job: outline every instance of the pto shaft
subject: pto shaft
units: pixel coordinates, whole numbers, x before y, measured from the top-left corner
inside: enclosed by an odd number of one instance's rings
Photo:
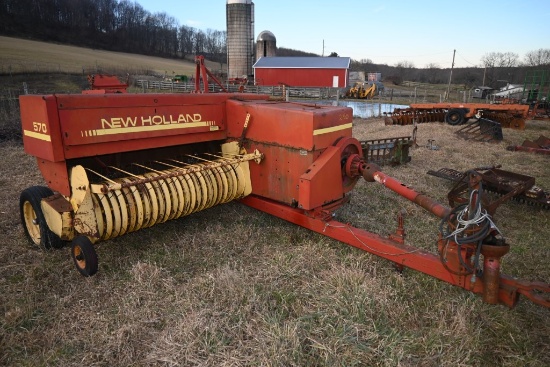
[[[383,173],[377,165],[373,164],[364,165],[362,172],[361,172],[364,179],[370,182],[374,182],[375,181],[413,202],[432,213],[440,218],[445,218],[450,214],[451,210],[450,208],[439,203],[433,199],[408,187],[403,183]]]

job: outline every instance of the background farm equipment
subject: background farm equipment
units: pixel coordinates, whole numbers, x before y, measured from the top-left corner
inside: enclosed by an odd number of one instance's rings
[[[550,118],[550,105],[548,101],[550,93],[549,75],[547,71],[534,71],[527,74],[523,87],[517,86],[518,98],[513,98],[510,89],[490,95],[485,95],[492,100],[486,103],[466,103],[466,101],[459,103],[442,102],[438,103],[412,103],[409,108],[394,109],[393,113],[387,114],[385,121],[387,125],[405,125],[412,124],[413,119],[419,123],[430,122],[445,122],[451,125],[460,125],[466,123],[471,119],[485,118],[500,123],[501,127],[524,130],[526,120],[545,119]],[[477,98],[482,97],[488,89],[479,86],[475,91]]]
[[[485,302],[513,307],[521,295],[544,307],[550,307],[550,285],[539,282],[520,281],[500,273],[500,260],[511,248],[483,208],[483,184],[475,172],[467,172],[469,200],[456,208],[449,208],[416,191],[381,171],[380,166],[366,161],[363,145],[352,136],[352,110],[346,107],[313,105],[273,101],[262,95],[202,92],[198,83],[196,94],[114,94],[108,97],[97,95],[25,95],[20,97],[22,126],[25,151],[34,156],[48,187],[34,186],[23,191],[20,198],[21,219],[25,233],[32,243],[43,248],[61,247],[70,240],[72,258],[77,269],[82,275],[91,276],[99,269],[95,244],[236,200],[244,204],[392,261],[402,268],[406,266],[483,296]],[[405,244],[404,218],[399,214],[395,232],[386,238],[337,221],[335,211],[349,201],[352,190],[360,178],[380,184],[431,212],[442,220],[437,245],[437,254]],[[201,59],[197,59],[197,81],[202,80],[205,92],[208,84]],[[466,215],[471,221],[464,224],[461,220]]]
[[[469,140],[485,142],[499,142],[503,140],[503,134],[501,124],[492,120],[484,118],[481,118],[468,123],[455,132],[458,136],[466,140]]]
[[[539,138],[533,141],[525,140],[522,145],[512,146],[508,146],[506,150],[515,151],[521,151],[534,153],[541,154],[550,154],[550,139],[543,135],[542,134]]]
[[[523,130],[525,127],[525,120],[531,116],[530,113],[529,105],[517,104],[464,103],[430,103],[426,104],[411,104],[409,108],[403,109],[395,109],[385,120],[387,125],[405,125],[412,124],[414,118],[418,123],[431,122],[445,122],[451,125],[459,125],[465,123],[474,118],[478,119],[483,118],[498,122],[505,128],[510,128]]]
[[[177,83],[187,83],[188,81],[188,76],[186,75],[174,75],[174,77],[170,80]]]
[[[370,82],[357,82],[354,86],[348,89],[346,93],[346,97],[350,98],[363,99],[372,99],[378,92],[378,88],[375,82],[368,83]]]
[[[128,83],[128,76],[126,82],[121,82],[118,77],[113,75],[99,74],[93,74],[88,76],[88,81],[90,85],[90,90],[83,91],[84,94],[92,94],[115,93],[127,93]]]
[[[397,165],[410,162],[411,158],[409,154],[410,148],[414,146],[415,142],[411,136],[406,137],[386,138],[360,141],[364,159],[367,163],[374,163],[380,165]]]
[[[498,206],[511,199],[546,209],[550,209],[550,193],[535,185],[535,179],[534,177],[500,169],[496,167],[490,167],[486,168],[477,168],[473,170],[480,174],[484,190],[496,194],[497,199],[490,201],[490,196],[485,196],[485,201],[484,206],[489,213],[494,214]],[[437,171],[431,171],[426,172],[431,175],[455,182],[455,185],[448,194],[449,204],[453,206],[458,203],[463,203],[467,201],[468,189],[468,184],[467,177],[461,172],[448,168],[442,168]]]

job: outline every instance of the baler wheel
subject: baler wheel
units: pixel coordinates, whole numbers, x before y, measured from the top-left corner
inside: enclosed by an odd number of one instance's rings
[[[60,237],[50,230],[46,222],[41,206],[42,199],[53,195],[53,192],[49,188],[41,186],[34,186],[26,189],[20,194],[20,215],[26,237],[35,245],[43,249],[61,248],[64,244]]]
[[[89,238],[85,236],[78,236],[73,239],[71,246],[71,255],[74,261],[75,265],[77,269],[82,275],[87,277],[92,276],[97,272],[98,268],[98,259],[97,254],[93,245]]]
[[[465,114],[463,110],[459,109],[451,109],[446,113],[445,118],[445,122],[446,122],[451,125],[458,125],[462,124],[465,120]]]

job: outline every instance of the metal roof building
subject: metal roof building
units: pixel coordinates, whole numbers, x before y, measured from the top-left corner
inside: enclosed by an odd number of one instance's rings
[[[255,85],[273,86],[284,84],[295,87],[297,86],[312,87],[334,87],[343,88],[348,86],[348,72],[351,59],[348,57],[262,57],[253,65]]]

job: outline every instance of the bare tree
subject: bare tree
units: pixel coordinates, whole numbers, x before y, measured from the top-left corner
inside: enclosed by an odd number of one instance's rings
[[[200,30],[194,34],[194,46],[193,48],[195,55],[203,54],[205,51],[206,36],[204,32]]]
[[[415,67],[414,63],[409,61],[403,60],[404,61],[399,61],[395,66],[398,75],[401,80],[406,80],[411,78],[412,76],[412,72]]]
[[[550,49],[542,49],[542,48],[537,50],[531,51],[526,54],[524,59],[527,66],[535,66],[533,67],[541,66],[545,66],[550,65]]]
[[[485,67],[514,67],[519,65],[519,58],[518,54],[511,52],[502,53],[498,52],[490,52],[492,53],[487,53],[483,55],[481,59],[482,63]]]
[[[483,55],[481,59],[482,64],[485,68],[486,72],[486,84],[491,86],[496,87],[499,80],[513,83],[514,76],[511,70],[519,65],[519,58],[518,54],[511,52],[502,53],[498,52],[491,52]]]
[[[179,49],[181,57],[184,58],[188,55],[194,54],[194,43],[195,35],[197,32],[195,28],[182,25],[178,31]]]
[[[425,82],[434,84],[437,83],[441,83],[445,82],[441,75],[441,68],[439,64],[435,63],[430,63],[423,67],[425,68],[420,70],[419,77],[421,82]]]

